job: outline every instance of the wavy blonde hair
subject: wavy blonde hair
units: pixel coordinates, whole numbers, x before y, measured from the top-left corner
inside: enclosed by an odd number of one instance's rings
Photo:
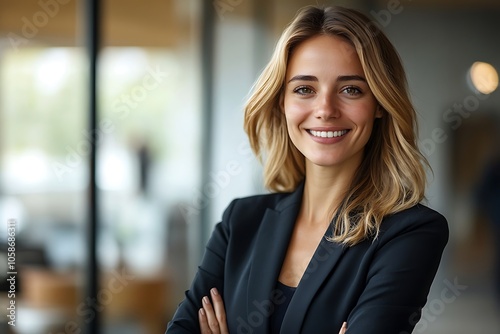
[[[244,125],[253,151],[264,164],[265,186],[272,191],[285,192],[294,190],[305,178],[305,158],[292,143],[288,134],[282,106],[287,66],[290,55],[301,42],[318,35],[330,35],[339,36],[349,41],[354,47],[361,63],[368,84],[383,112],[383,117],[375,121],[372,134],[365,148],[364,156],[341,205],[331,216],[337,215],[331,240],[352,246],[369,237],[377,237],[383,217],[411,207],[419,203],[424,197],[426,178],[424,166],[429,164],[418,149],[416,115],[409,96],[405,73],[398,53],[379,27],[358,11],[341,7],[322,8],[310,6],[302,9],[281,35],[271,59],[256,82],[245,108]]]

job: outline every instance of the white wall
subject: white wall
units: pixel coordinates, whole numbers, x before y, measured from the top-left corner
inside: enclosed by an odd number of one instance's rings
[[[232,199],[262,192],[259,164],[254,157],[248,143],[247,137],[243,129],[243,106],[257,75],[255,67],[255,38],[256,30],[254,22],[235,15],[226,15],[224,20],[217,25],[216,38],[214,102],[213,145],[213,163],[210,174],[211,188],[215,189],[210,197],[211,212],[209,221],[214,224],[220,220],[223,211]]]

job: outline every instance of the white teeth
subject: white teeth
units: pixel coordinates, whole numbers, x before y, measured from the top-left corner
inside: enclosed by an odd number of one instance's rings
[[[317,137],[328,138],[339,137],[345,135],[348,131],[349,130],[335,131],[319,131],[312,130],[308,131],[314,136]]]

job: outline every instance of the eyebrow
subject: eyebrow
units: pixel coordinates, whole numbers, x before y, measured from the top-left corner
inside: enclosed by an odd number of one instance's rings
[[[309,75],[297,75],[293,77],[287,82],[289,83],[293,81],[319,81],[317,77]]]
[[[339,76],[337,79],[337,81],[359,81],[366,82],[366,80],[364,77],[357,75],[347,75],[345,76]]]
[[[337,81],[343,82],[348,81],[359,81],[366,82],[365,78],[359,75],[343,75],[345,76],[341,76],[337,77]],[[295,81],[315,81],[315,82],[319,81],[317,77],[316,76],[306,75],[296,75],[289,80],[288,83]]]

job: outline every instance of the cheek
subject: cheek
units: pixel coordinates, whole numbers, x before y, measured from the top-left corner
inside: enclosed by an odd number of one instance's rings
[[[300,109],[295,105],[285,103],[284,110],[286,121],[288,135],[292,142],[293,142],[295,146],[300,135],[300,131],[299,129],[300,125],[303,121],[304,118]]]
[[[376,107],[371,104],[367,104],[365,105],[360,105],[357,109],[355,113],[353,113],[352,118],[353,121],[360,125],[370,128],[372,127],[376,117]]]
[[[305,112],[305,108],[300,103],[296,103],[288,102],[285,99],[284,106],[284,110],[285,116],[287,120],[287,124],[290,126],[297,125],[304,120],[307,116],[307,112]]]
[[[284,115],[286,116],[286,120],[287,130],[290,137],[294,137],[294,135],[297,131],[297,128],[298,122],[294,116],[293,114],[287,113]]]

